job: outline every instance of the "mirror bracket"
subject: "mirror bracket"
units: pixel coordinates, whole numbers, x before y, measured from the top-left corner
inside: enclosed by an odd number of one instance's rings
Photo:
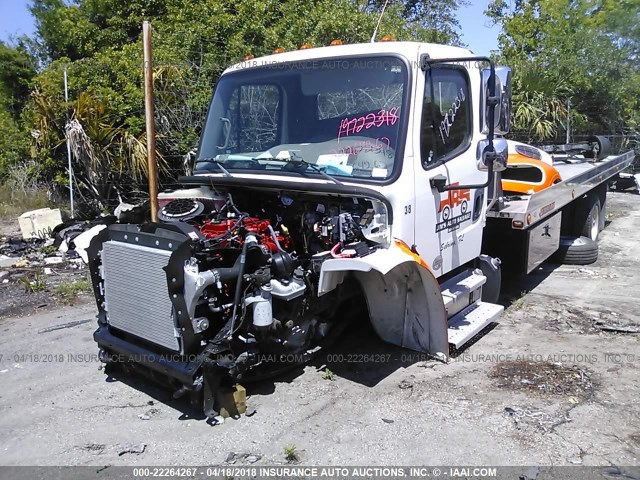
[[[447,177],[441,174],[438,175],[430,179],[430,184],[431,188],[435,188],[438,192],[442,192],[445,191],[447,179]]]

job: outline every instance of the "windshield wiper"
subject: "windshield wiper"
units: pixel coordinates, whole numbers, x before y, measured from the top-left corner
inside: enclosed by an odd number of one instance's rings
[[[331,175],[328,174],[324,171],[319,168],[314,164],[307,161],[301,156],[292,151],[289,151],[289,159],[285,158],[277,159],[296,165],[304,165],[310,167],[315,171],[325,178],[339,185],[344,185],[340,181]]]
[[[233,178],[233,177],[227,169],[223,167],[222,162],[213,158],[201,158],[203,159],[199,159],[194,163],[213,163],[217,165],[222,172],[225,177],[229,177]]]

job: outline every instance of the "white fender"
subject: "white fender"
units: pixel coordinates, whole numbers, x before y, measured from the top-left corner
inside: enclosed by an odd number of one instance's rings
[[[349,258],[332,258],[323,262],[320,274],[318,295],[320,296],[336,288],[344,279],[347,273],[351,273],[360,283],[366,298],[370,318],[375,331],[384,341],[420,352],[426,352],[439,357],[448,357],[448,344],[447,317],[439,284],[424,262],[416,255],[409,251],[408,247],[394,244],[388,249],[380,249],[365,257]]]

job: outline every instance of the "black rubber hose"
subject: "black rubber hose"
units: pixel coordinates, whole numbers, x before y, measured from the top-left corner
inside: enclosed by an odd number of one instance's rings
[[[254,234],[248,234],[245,239],[241,253],[240,258],[239,268],[237,276],[236,287],[234,298],[234,305],[232,315],[231,328],[231,332],[235,331],[235,326],[237,310],[238,305],[240,300],[241,290],[246,264],[248,249],[256,246],[257,244]],[[254,241],[249,241],[249,237],[254,237]]]
[[[239,269],[237,274],[236,287],[234,298],[234,305],[233,309],[231,327],[231,331],[235,330],[234,329],[236,318],[238,304],[240,300],[243,277],[246,264],[246,260],[248,245],[245,237],[245,242],[244,242],[240,257]]]
[[[242,258],[242,253],[240,254],[232,267],[223,268],[219,268],[213,269],[218,273],[220,277],[221,282],[226,283],[230,282],[238,277],[238,273],[240,270],[240,262]]]

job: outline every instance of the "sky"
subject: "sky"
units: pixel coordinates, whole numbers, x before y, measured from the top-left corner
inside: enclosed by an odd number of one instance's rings
[[[24,34],[29,35],[34,33],[34,21],[27,7],[28,0],[0,0],[0,40],[5,41],[9,41],[11,36],[19,36]]]
[[[488,56],[492,50],[498,50],[498,36],[500,32],[500,26],[491,25],[489,20],[483,13],[489,4],[489,0],[470,0],[468,7],[462,7],[458,12],[458,17],[461,27],[462,41],[477,55],[484,55]]]
[[[499,27],[491,25],[483,13],[490,0],[471,0],[469,6],[461,8],[459,12],[459,19],[461,26],[462,39],[476,55],[489,55],[490,51],[497,49],[497,37],[499,33]],[[25,34],[29,35],[34,32],[34,23],[27,6],[29,0],[0,0],[0,40],[7,41],[13,36],[17,36]]]

